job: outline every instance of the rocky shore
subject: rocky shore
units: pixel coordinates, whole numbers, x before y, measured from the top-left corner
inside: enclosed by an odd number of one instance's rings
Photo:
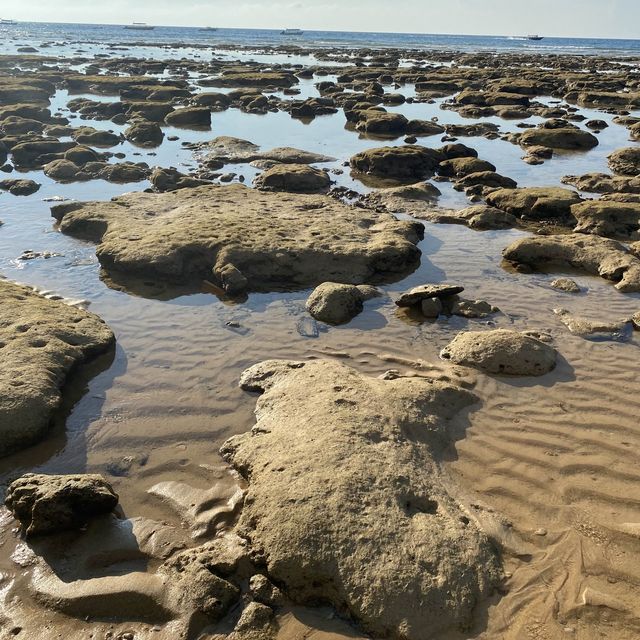
[[[390,49],[192,47],[196,54],[170,58],[159,44],[153,58],[133,54],[138,44],[115,43],[107,56],[80,42],[68,57],[32,51],[0,57],[0,268],[0,483],[5,506],[0,512],[0,639],[76,637],[236,640],[371,638],[418,640],[639,637],[640,501],[637,495],[638,383],[634,374],[640,313],[640,59],[598,56],[477,53]]]

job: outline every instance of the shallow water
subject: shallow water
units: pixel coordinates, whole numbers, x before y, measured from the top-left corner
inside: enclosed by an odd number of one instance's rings
[[[537,381],[472,376],[480,403],[451,428],[454,439],[446,469],[471,499],[483,500],[511,522],[523,553],[508,556],[510,592],[491,606],[488,622],[479,621],[473,638],[555,638],[560,631],[545,589],[551,589],[562,613],[578,605],[585,588],[600,590],[622,602],[629,617],[638,616],[636,592],[640,579],[640,542],[624,526],[640,522],[637,461],[640,382],[634,374],[639,353],[637,336],[630,343],[590,342],[570,334],[551,311],[560,305],[582,316],[608,320],[628,316],[640,309],[640,295],[623,295],[600,278],[571,274],[586,292],[574,297],[548,287],[557,274],[521,275],[502,268],[501,250],[525,232],[516,230],[479,233],[460,226],[427,224],[419,269],[401,281],[381,287],[385,295],[366,304],[364,312],[343,328],[317,325],[317,337],[304,337],[299,328],[314,325],[303,307],[309,291],[252,295],[242,304],[225,303],[209,293],[178,295],[168,300],[146,298],[108,287],[102,280],[93,245],[61,234],[55,230],[46,199],[57,196],[82,200],[105,200],[127,191],[147,188],[147,182],[119,186],[100,181],[60,185],[37,171],[20,174],[42,183],[40,191],[29,197],[0,196],[0,272],[10,278],[86,302],[116,332],[117,348],[112,361],[104,357],[73,381],[72,397],[78,401],[60,412],[50,438],[33,448],[0,460],[0,484],[26,471],[103,473],[119,492],[124,515],[151,518],[181,527],[188,538],[190,523],[173,505],[148,491],[163,481],[181,482],[184,495],[216,485],[221,498],[233,494],[237,481],[224,466],[217,452],[224,439],[251,428],[255,398],[237,388],[238,377],[245,368],[267,358],[340,357],[362,371],[376,376],[391,368],[423,371],[429,362],[440,368],[438,352],[461,329],[485,328],[489,321],[454,319],[420,323],[399,311],[391,300],[400,292],[424,282],[450,281],[464,284],[468,297],[488,300],[503,311],[489,322],[494,326],[548,331],[563,357],[557,371]],[[339,170],[353,153],[382,144],[345,128],[344,114],[319,117],[307,125],[282,112],[256,116],[230,110],[213,114],[211,132],[165,128],[165,134],[180,136],[151,153],[125,143],[110,150],[124,152],[129,160],[180,168],[194,164],[192,154],[180,143],[204,141],[221,134],[245,138],[264,147],[293,146],[334,156],[337,160],[324,166]],[[520,147],[500,140],[460,138],[521,186],[558,185],[563,175],[606,170],[606,154],[628,143],[628,130],[611,122],[612,115],[580,109],[587,118],[601,117],[612,125],[599,134],[600,145],[587,153],[562,153],[538,167],[524,164]],[[408,104],[392,108],[411,118],[438,118],[441,124],[473,122],[440,107],[441,99],[432,104]],[[17,543],[5,523],[0,540],[0,590],[20,572],[9,558]],[[608,628],[606,619],[594,626],[577,614],[572,637],[590,640]],[[466,207],[466,197],[440,182],[442,206]],[[53,626],[71,632],[89,628],[46,613]],[[26,250],[59,252],[59,257],[21,261],[17,258]],[[335,183],[364,192],[369,190],[344,170]],[[630,638],[616,614],[611,614],[612,638]],[[225,166],[250,181],[257,171],[247,165]],[[110,122],[86,120],[86,124],[119,132],[125,129]],[[515,122],[489,117],[503,132],[516,131]],[[53,105],[62,109],[71,96],[59,90]],[[300,84],[303,96],[316,95],[312,80]],[[440,146],[438,136],[419,139],[423,145]],[[412,86],[398,90],[411,96]],[[533,535],[544,527],[546,536]],[[401,138],[383,144],[402,144]]]

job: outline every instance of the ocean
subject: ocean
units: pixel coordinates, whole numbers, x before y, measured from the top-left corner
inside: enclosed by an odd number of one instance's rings
[[[243,29],[219,29],[215,31],[206,31],[193,27],[157,27],[151,31],[135,31],[125,30],[122,25],[33,23],[19,23],[11,25],[0,25],[0,36],[3,40],[2,53],[15,53],[19,46],[47,43],[95,43],[106,44],[123,43],[190,44],[219,46],[238,45],[253,47],[274,46],[286,44],[304,47],[338,47],[342,48],[385,47],[408,49],[427,49],[469,51],[506,51],[530,53],[623,56],[640,56],[640,40],[568,38],[545,38],[540,41],[532,41],[523,36],[490,36],[323,31],[305,31],[299,36],[282,36],[279,30]]]

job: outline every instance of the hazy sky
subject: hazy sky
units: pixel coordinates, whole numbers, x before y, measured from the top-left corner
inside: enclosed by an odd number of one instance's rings
[[[0,17],[29,21],[107,23],[123,24],[133,21],[143,21],[157,25],[274,28],[292,27],[334,30],[513,35],[539,33],[547,36],[640,38],[640,0],[325,0],[99,0],[0,0]]]

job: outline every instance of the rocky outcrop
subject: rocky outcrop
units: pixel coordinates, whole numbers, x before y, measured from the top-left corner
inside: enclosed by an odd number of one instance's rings
[[[265,191],[281,191],[299,193],[316,193],[327,190],[331,183],[330,177],[326,172],[316,168],[301,164],[277,164],[257,176],[254,181],[254,186],[258,189]]]
[[[551,267],[580,270],[616,282],[616,288],[624,292],[640,292],[640,260],[621,244],[613,240],[582,234],[569,234],[539,237],[534,236],[523,238],[514,242],[503,251],[504,259],[515,266],[541,270]]]
[[[480,369],[486,373],[525,376],[541,376],[553,370],[556,365],[557,352],[553,347],[533,337],[510,330],[497,329],[492,331],[472,331],[459,333],[454,340],[441,351],[441,357],[459,365]]]
[[[380,294],[375,288],[367,285],[348,285],[331,282],[326,282],[315,288],[307,300],[306,308],[313,317],[323,322],[336,325],[346,323],[359,314],[363,309],[363,302]]]
[[[50,534],[66,530],[83,528],[93,517],[112,511],[118,503],[118,496],[102,476],[85,474],[75,475],[47,475],[29,473],[12,482],[7,489],[5,504],[19,522],[24,533],[28,536]]]
[[[532,188],[503,189],[497,190],[487,195],[486,200],[487,204],[520,218],[524,217],[535,220],[552,219],[566,219],[571,217],[571,206],[581,201],[580,196],[574,191],[567,189],[555,187],[530,187]]]
[[[381,178],[396,180],[407,183],[413,183],[431,177],[444,157],[440,151],[417,145],[406,145],[399,147],[386,147],[370,149],[359,153],[353,156],[350,161],[351,166],[355,171]]]
[[[640,175],[640,146],[619,149],[608,156],[608,163],[610,168],[614,173],[628,176],[635,177]]]
[[[101,243],[96,252],[103,267],[113,275],[118,273],[184,284],[212,280],[230,294],[281,287],[298,288],[326,281],[357,283],[405,273],[416,265],[420,252],[416,247],[421,231],[421,225],[399,221],[391,216],[344,205],[329,197],[265,193],[239,185],[201,187],[166,194],[128,193],[109,202],[88,202],[52,208],[52,214],[59,219],[61,232]]]
[[[563,177],[562,182],[573,186],[580,191],[605,194],[608,193],[640,193],[640,177],[613,176],[602,173],[589,173],[578,176],[568,175]]]
[[[571,206],[571,213],[577,221],[574,231],[594,234],[624,240],[640,240],[640,202],[631,203],[602,200],[591,200]]]
[[[31,289],[0,279],[0,352],[2,359],[0,370],[0,456],[28,446],[42,439],[48,428],[53,413],[60,403],[63,384],[74,367],[108,350],[114,344],[114,336],[107,326],[96,316],[83,310],[37,295]]]
[[[336,361],[295,362],[270,360],[248,369],[240,379],[243,389],[263,392],[256,409],[257,424],[249,433],[231,438],[222,447],[222,455],[248,480],[247,496],[237,531],[251,540],[252,552],[263,559],[269,576],[296,602],[329,602],[376,637],[401,637],[411,640],[436,639],[448,630],[463,629],[470,621],[474,607],[488,595],[499,573],[495,552],[471,513],[462,508],[443,479],[437,459],[446,443],[446,421],[476,400],[472,394],[447,382],[416,377],[386,380],[367,377]]]

